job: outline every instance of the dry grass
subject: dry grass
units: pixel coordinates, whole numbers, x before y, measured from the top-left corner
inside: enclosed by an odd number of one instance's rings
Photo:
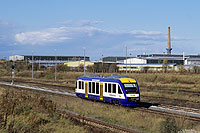
[[[194,101],[194,102],[199,101],[200,97],[200,96],[196,95],[194,96],[189,93],[182,93],[178,91],[180,90],[184,90],[198,92],[200,91],[200,75],[198,74],[191,74],[185,73],[187,74],[171,73],[129,73],[128,75],[133,78],[137,79],[138,82],[141,90],[141,94],[145,96],[163,97],[164,98],[176,99]],[[57,81],[54,81],[54,73],[53,73],[49,71],[42,72],[44,71],[38,71],[34,73],[35,78],[34,81],[32,81],[30,74],[31,74],[31,71],[23,71],[18,74],[17,73],[16,79],[20,81],[22,80],[24,81],[43,83],[51,85],[60,85],[64,86],[75,87],[75,82],[78,77],[83,75],[83,73],[81,72],[58,72],[57,75]],[[106,76],[110,75],[110,73],[100,73],[101,75]],[[175,93],[173,94],[172,95],[170,91],[174,91]],[[8,76],[4,78],[11,79]],[[163,94],[162,90],[166,90]],[[148,90],[144,89],[146,88],[150,88]],[[93,74],[91,73],[86,73],[89,74]],[[152,90],[150,89],[153,88]]]
[[[39,92],[31,91],[23,91],[15,90],[16,94],[22,93],[28,97],[34,97],[36,101],[32,100],[28,100],[28,102],[24,102],[25,105],[31,105],[30,101],[34,101],[34,105],[41,106],[38,104],[36,99],[41,99],[41,94],[47,101],[51,100],[56,103],[58,107],[62,107],[75,112],[88,116],[100,119],[108,122],[117,124],[125,126],[131,128],[142,130],[148,132],[160,132],[160,127],[162,122],[166,120],[165,116],[161,116],[154,114],[136,111],[136,110],[119,106],[115,106],[110,104],[105,104],[97,102],[93,102],[89,100],[82,99],[71,97],[52,95]],[[72,124],[70,125],[68,120],[60,119],[56,117],[51,117],[40,112],[44,109],[39,108],[37,113],[27,110],[30,113],[22,113],[14,119],[11,116],[8,123],[12,124],[10,120],[14,120],[15,124],[18,128],[22,125],[26,127],[31,127],[30,121],[33,121],[33,123],[37,123],[38,119],[39,120],[51,121],[39,126],[38,130],[45,132],[60,132],[64,131],[69,132],[67,131],[80,132],[85,132],[85,130],[79,126],[76,126]],[[175,124],[181,129],[193,129],[198,131],[200,128],[199,123],[195,123],[187,120],[184,117],[180,119],[176,119]],[[69,126],[69,130],[64,128]],[[24,122],[20,124],[19,122]],[[14,95],[17,96],[19,95]]]
[[[196,95],[187,94],[187,95],[184,93],[178,92],[171,94],[173,93],[163,93],[154,91],[152,92],[153,91],[149,92],[143,91],[141,93],[142,96],[150,96],[157,97],[161,97],[169,99],[173,99],[186,100],[196,103],[196,102],[200,102],[200,96]]]
[[[161,122],[166,120],[165,116],[161,116],[153,114],[151,114],[143,112],[139,112],[133,109],[126,108],[118,106],[116,106],[108,104],[104,104],[83,99],[72,98],[62,97],[53,96],[52,99],[56,101],[57,101],[57,103],[72,111],[88,116],[100,119],[109,122],[125,126],[131,128],[137,129],[149,132],[159,132]],[[176,123],[179,128],[180,126],[180,129],[196,129],[196,130],[200,128],[199,123],[194,123],[190,121],[185,120],[183,121],[179,119],[176,119]],[[183,118],[180,119],[184,119],[184,116]]]
[[[73,124],[73,122],[68,119],[64,119],[56,115],[55,110],[55,104],[49,99],[43,96],[38,93],[35,93],[31,91],[17,90],[12,88],[6,87],[3,90],[1,86],[0,90],[2,93],[0,100],[0,132],[17,132],[15,133],[22,132],[35,132],[42,133],[47,132],[54,133],[54,132],[58,133],[63,132],[63,133],[72,132],[88,132],[84,127],[77,125]]]

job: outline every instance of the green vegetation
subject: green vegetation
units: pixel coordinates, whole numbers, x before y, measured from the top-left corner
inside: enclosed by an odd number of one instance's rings
[[[181,130],[176,124],[176,122],[174,118],[169,117],[168,116],[165,120],[160,123],[160,133],[177,133],[178,131],[182,131]]]

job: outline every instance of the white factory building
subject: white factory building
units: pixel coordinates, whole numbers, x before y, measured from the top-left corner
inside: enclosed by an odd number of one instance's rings
[[[19,61],[19,60],[28,62],[32,63],[33,61],[34,63],[46,66],[54,66],[56,64],[64,64],[66,62],[79,61],[84,60],[84,56],[49,56],[33,55],[16,55],[12,56],[9,56],[9,60],[12,61]],[[85,56],[85,61],[90,61],[90,58],[87,56]]]
[[[127,71],[125,70],[132,71],[149,70],[155,70],[159,71],[163,70],[163,66],[166,65],[168,70],[177,70],[180,68],[178,67],[183,67],[187,69],[192,69],[193,66],[197,66],[200,67],[200,55],[177,55],[159,54],[151,54],[149,55],[137,55],[137,57],[129,58],[124,60],[123,63],[116,65],[118,66],[120,71]]]
[[[137,57],[130,58],[126,60],[124,60],[124,64],[162,64],[163,62],[163,60],[167,60],[168,65],[169,64],[184,65],[200,65],[200,55],[175,55],[159,54],[152,54],[148,55],[137,55]]]

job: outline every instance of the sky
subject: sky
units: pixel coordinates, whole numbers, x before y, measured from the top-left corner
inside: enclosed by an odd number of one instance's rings
[[[168,41],[167,37],[169,25],[171,28],[171,44],[173,49],[171,53],[176,54],[200,54],[200,7],[199,9],[200,1],[198,0],[180,0],[169,0],[165,1],[157,0],[55,0],[5,0],[0,2],[0,58],[7,58],[12,55],[31,55],[32,53],[35,55],[45,55],[76,56],[82,56],[85,48],[86,54],[93,60],[98,60],[103,57],[110,56],[126,56],[126,46],[128,50],[128,56],[135,56],[139,54],[158,54],[166,53],[166,49]]]

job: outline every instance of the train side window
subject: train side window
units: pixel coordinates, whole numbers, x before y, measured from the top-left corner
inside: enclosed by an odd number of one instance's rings
[[[92,93],[95,93],[95,82],[92,82]]]
[[[84,89],[84,81],[82,81],[82,89]]]
[[[99,83],[96,83],[96,94],[99,94]]]
[[[112,84],[112,93],[116,93],[116,84]]]
[[[111,85],[112,84],[108,83],[108,93],[111,93]]]
[[[103,84],[105,85],[105,92],[107,92],[107,83]]]
[[[89,84],[89,93],[91,93],[91,87],[92,89],[91,84],[91,82],[87,83]]]
[[[78,85],[78,89],[81,89],[81,81],[79,81]]]
[[[121,88],[118,84],[118,94],[122,94]]]

